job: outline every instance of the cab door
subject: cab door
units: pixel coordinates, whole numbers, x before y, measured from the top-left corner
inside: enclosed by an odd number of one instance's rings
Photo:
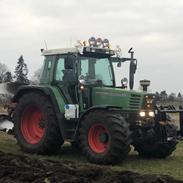
[[[76,94],[77,90],[76,91],[77,81],[77,77],[78,79],[76,65],[76,60],[72,59],[70,56],[66,55],[59,55],[56,60],[55,75],[54,81],[62,94],[65,98],[68,104],[76,104],[77,102],[77,98]]]

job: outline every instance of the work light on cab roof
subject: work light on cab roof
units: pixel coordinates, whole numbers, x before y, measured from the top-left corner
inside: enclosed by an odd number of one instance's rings
[[[109,40],[108,39],[104,39],[103,42],[104,49],[105,48],[110,48]]]
[[[96,45],[96,39],[93,37],[92,37],[88,40],[89,44],[90,47],[95,47]]]
[[[97,40],[95,37],[91,37],[91,39],[90,37],[88,41],[89,43],[90,48],[91,47],[106,48],[110,48],[109,44],[109,40],[107,39],[102,40],[101,38],[97,38]]]
[[[98,57],[107,57],[105,56],[109,57],[114,56],[116,53],[116,51],[111,49],[110,48],[109,40],[105,38],[106,39],[98,38],[97,39],[94,37],[90,37],[88,41],[77,41],[78,44],[76,46],[77,49],[81,55],[89,56],[89,55],[93,57],[94,56],[98,55]]]

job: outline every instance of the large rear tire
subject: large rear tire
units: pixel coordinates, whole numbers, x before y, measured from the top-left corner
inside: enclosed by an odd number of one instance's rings
[[[18,142],[18,143],[23,151],[31,153],[46,154],[51,154],[59,150],[64,141],[63,140],[59,130],[59,127],[53,109],[53,107],[50,101],[47,97],[40,93],[37,93],[33,92],[24,95],[20,98],[16,107],[14,115],[14,126],[15,136]]]
[[[129,125],[119,113],[110,111],[96,111],[96,110],[91,112],[85,116],[81,123],[80,133],[80,137],[81,147],[88,160],[93,163],[102,164],[116,164],[121,162],[127,155],[130,150],[131,138],[131,133],[129,129]]]

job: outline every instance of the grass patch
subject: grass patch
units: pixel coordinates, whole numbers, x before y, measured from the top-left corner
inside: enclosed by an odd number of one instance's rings
[[[175,152],[170,156],[165,159],[144,159],[140,158],[136,152],[131,152],[129,156],[121,165],[117,166],[113,166],[112,169],[119,171],[124,170],[128,170],[140,173],[147,174],[163,174],[167,175],[172,176],[180,180],[183,180],[183,172],[182,174],[183,167],[183,142],[180,142],[177,146],[177,148]]]
[[[177,148],[171,156],[165,159],[145,159],[139,158],[137,153],[133,151],[132,151],[124,162],[119,165],[115,166],[108,166],[112,169],[117,171],[126,170],[132,171],[145,174],[163,174],[172,176],[180,180],[183,180],[183,172],[182,174],[183,166],[183,141],[181,141],[177,146]],[[87,161],[81,152],[72,149],[70,145],[66,143],[56,155],[49,156],[33,155],[28,154],[28,156],[41,159],[47,159],[61,161],[71,161],[78,162],[87,163]],[[7,152],[5,153],[21,154],[21,155],[25,154],[25,153],[21,151],[19,146],[16,144],[16,140],[11,136],[7,135],[3,133],[0,133],[0,151]]]

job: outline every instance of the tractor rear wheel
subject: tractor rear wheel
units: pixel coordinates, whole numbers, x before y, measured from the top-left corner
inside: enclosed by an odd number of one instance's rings
[[[108,111],[97,111],[95,110],[86,115],[82,121],[81,120],[80,137],[81,147],[88,160],[91,162],[99,164],[115,164],[120,163],[121,160],[125,158],[130,150],[131,138],[131,133],[129,129],[129,125],[119,113]]]
[[[20,98],[16,107],[14,115],[14,124],[15,136],[18,142],[22,149],[23,150],[30,153],[47,154],[51,154],[59,150],[64,141],[63,140],[59,130],[59,128],[52,105],[50,101],[47,97],[40,93],[37,93],[33,92],[24,95]]]

